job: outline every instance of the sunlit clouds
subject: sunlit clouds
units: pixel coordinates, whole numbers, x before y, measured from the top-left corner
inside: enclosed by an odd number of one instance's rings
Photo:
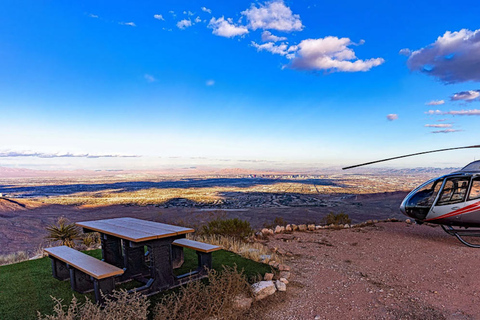
[[[446,83],[456,83],[470,81],[480,81],[480,29],[472,31],[467,29],[462,29],[454,32],[448,31],[442,36],[439,36],[435,42],[421,49],[411,52],[407,64],[411,71],[418,71],[437,78]]]
[[[211,18],[211,19],[207,27],[213,29],[212,33],[215,35],[229,38],[243,35],[249,33],[248,29],[243,26],[237,26],[234,24],[232,19],[226,19],[223,17],[217,18],[219,19]]]

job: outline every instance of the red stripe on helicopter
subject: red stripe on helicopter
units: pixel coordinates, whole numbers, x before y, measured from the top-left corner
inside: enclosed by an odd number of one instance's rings
[[[429,221],[446,218],[456,216],[461,214],[468,213],[478,210],[480,207],[480,201],[465,207],[446,214],[442,215],[441,216],[426,220],[424,221]]]

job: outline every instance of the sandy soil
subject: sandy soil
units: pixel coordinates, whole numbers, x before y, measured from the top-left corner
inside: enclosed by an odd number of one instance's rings
[[[359,229],[323,230],[307,233],[296,232],[290,235],[277,235],[270,240],[268,245],[293,253],[294,257],[288,262],[293,268],[291,281],[287,287],[287,293],[282,296],[283,302],[267,308],[265,318],[270,319],[480,319],[480,280],[477,263],[480,251],[460,244],[455,238],[444,233],[440,227],[410,225],[403,222],[389,222]]]

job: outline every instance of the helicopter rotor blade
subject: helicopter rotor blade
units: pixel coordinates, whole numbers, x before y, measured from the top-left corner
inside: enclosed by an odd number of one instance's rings
[[[461,149],[480,148],[480,145],[474,145],[470,146],[458,147],[434,150],[422,152],[393,157],[374,161],[369,162],[345,167],[341,170],[345,170],[354,168],[367,165],[398,159],[413,156],[431,153],[438,152],[453,150]]]

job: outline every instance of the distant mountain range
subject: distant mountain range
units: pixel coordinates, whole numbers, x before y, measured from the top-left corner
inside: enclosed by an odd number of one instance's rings
[[[62,177],[96,177],[126,175],[155,175],[178,176],[198,176],[213,175],[236,176],[254,175],[258,176],[265,175],[287,175],[296,174],[311,175],[334,174],[363,174],[396,175],[434,175],[438,176],[456,171],[460,169],[455,167],[447,168],[424,167],[399,169],[389,168],[358,168],[344,171],[339,168],[326,168],[304,169],[299,168],[290,170],[256,170],[240,168],[232,168],[228,169],[224,168],[202,167],[176,168],[164,168],[157,170],[38,170],[22,168],[0,167],[0,178],[39,178]]]

